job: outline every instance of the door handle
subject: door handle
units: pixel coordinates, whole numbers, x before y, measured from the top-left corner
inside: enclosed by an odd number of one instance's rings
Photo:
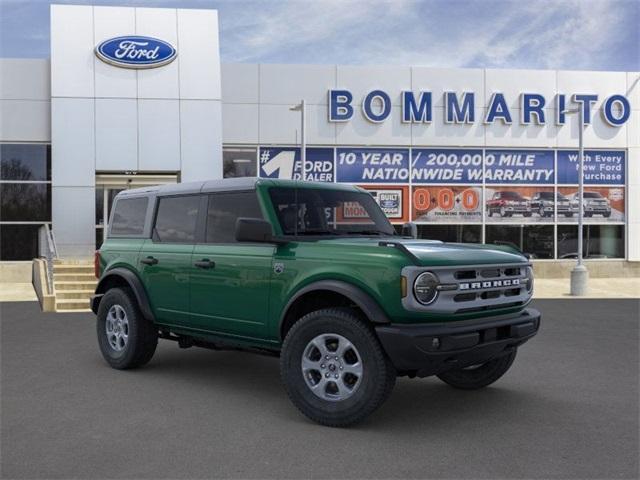
[[[154,265],[158,263],[159,262],[158,259],[157,259],[152,256],[149,256],[145,258],[140,260],[140,264],[141,263],[148,265]]]
[[[216,263],[208,259],[203,259],[200,261],[196,261],[193,265],[199,268],[206,269],[214,268]]]

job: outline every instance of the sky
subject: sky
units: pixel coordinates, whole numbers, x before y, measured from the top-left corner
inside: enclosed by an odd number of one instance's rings
[[[49,3],[195,8],[215,8],[219,10],[221,58],[223,62],[337,64],[372,65],[384,64],[444,67],[463,67],[640,71],[640,0],[319,0],[258,1],[252,0],[91,0],[0,0],[0,57],[45,58],[49,56]]]

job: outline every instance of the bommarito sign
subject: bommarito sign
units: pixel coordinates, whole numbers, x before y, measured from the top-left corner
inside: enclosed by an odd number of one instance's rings
[[[445,124],[468,124],[480,121],[490,125],[499,120],[507,125],[513,123],[514,119],[505,95],[499,92],[493,93],[487,106],[484,118],[480,118],[476,112],[474,92],[465,92],[461,94],[446,91],[443,95],[444,107],[443,112]],[[520,93],[520,117],[518,121],[524,125],[534,124],[541,125],[553,121],[558,125],[564,125],[566,121],[566,113],[569,95],[565,94],[555,94],[555,120],[548,119],[545,109],[548,99],[537,93]],[[421,91],[417,93],[404,90],[401,94],[401,119],[403,123],[430,123],[433,119],[433,96],[431,91]],[[392,101],[390,95],[382,90],[372,90],[363,97],[360,106],[361,113],[369,122],[380,123],[388,119],[392,110]],[[356,108],[352,92],[345,89],[330,89],[328,93],[329,113],[329,122],[348,122],[353,118]],[[618,127],[626,123],[631,113],[630,101],[623,94],[613,94],[605,99],[601,109],[604,120],[613,127]],[[585,125],[590,124],[592,107],[599,97],[595,94],[583,94],[577,93],[570,96],[571,103],[583,107]]]

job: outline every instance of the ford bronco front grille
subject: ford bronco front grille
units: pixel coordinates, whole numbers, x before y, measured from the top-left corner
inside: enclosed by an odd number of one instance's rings
[[[402,274],[407,277],[407,284],[411,286],[419,274],[429,270],[438,276],[439,282],[437,299],[429,305],[421,305],[410,292],[403,300],[403,305],[410,310],[422,310],[437,313],[461,314],[514,307],[527,305],[532,295],[533,280],[530,264],[487,265],[460,267],[405,267]]]

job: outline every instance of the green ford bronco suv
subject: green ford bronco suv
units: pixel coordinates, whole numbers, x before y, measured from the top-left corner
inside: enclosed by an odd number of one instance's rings
[[[464,389],[480,389],[498,380],[513,364],[518,347],[538,332],[541,313],[527,307],[533,293],[532,267],[523,255],[509,247],[442,243],[398,235],[370,194],[355,186],[252,178],[209,181],[129,190],[116,195],[106,240],[96,255],[96,274],[100,279],[90,305],[96,314],[99,346],[106,361],[117,370],[138,367],[152,359],[159,338],[176,341],[181,348],[196,346],[217,349],[237,349],[279,355],[282,381],[293,404],[310,419],[325,425],[344,426],[358,422],[378,408],[390,394],[397,376],[422,377],[434,375],[452,386]]]

